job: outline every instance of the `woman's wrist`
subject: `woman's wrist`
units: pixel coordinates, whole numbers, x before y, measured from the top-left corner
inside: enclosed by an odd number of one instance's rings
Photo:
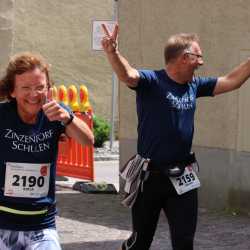
[[[74,118],[74,117],[73,113],[69,113],[69,117],[66,121],[62,121],[62,122],[65,127],[72,123],[72,122]]]

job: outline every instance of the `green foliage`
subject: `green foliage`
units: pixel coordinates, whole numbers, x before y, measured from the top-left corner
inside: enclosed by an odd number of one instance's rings
[[[94,146],[97,147],[102,147],[104,142],[108,140],[110,133],[110,125],[103,119],[94,115],[93,120],[93,126],[94,130],[95,142]]]

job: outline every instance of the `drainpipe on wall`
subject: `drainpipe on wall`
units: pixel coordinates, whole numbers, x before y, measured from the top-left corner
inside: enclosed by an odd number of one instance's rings
[[[114,137],[114,130],[115,117],[117,105],[118,86],[118,79],[115,73],[113,71],[112,76],[112,98],[111,109],[110,132],[110,149],[111,151],[113,147]],[[113,15],[112,20],[116,22],[118,21],[118,0],[114,0],[113,7]]]

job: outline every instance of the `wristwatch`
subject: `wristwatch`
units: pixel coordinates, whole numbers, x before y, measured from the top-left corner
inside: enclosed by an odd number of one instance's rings
[[[70,116],[69,120],[65,123],[62,124],[66,127],[67,126],[73,121],[74,117],[73,113],[69,113]]]

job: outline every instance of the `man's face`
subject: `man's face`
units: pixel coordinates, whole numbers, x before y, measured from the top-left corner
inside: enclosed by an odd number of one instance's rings
[[[24,122],[31,123],[35,123],[38,112],[41,110],[43,104],[45,103],[48,90],[48,86],[47,81],[46,74],[36,67],[34,70],[25,72],[25,73],[15,76],[15,83],[13,92],[11,93],[11,97],[15,98],[17,103],[17,107],[18,113],[21,118]]]
[[[197,69],[201,66],[202,66],[204,62],[203,61],[202,52],[200,47],[198,43],[197,42],[193,42],[189,49],[188,49],[183,53],[187,56],[189,60],[189,64],[193,66],[196,70]]]
[[[184,56],[186,57],[187,61],[186,60],[188,68],[190,70],[190,74],[192,71],[192,73],[201,66],[202,66],[204,62],[203,63],[203,58],[201,49],[198,43],[197,42],[193,42],[189,49],[188,48],[185,52],[184,50]]]

